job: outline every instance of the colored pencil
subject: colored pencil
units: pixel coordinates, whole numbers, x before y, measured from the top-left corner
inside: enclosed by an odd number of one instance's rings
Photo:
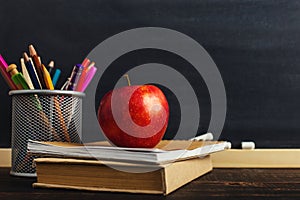
[[[52,82],[51,77],[48,71],[44,65],[42,63],[43,75],[46,86],[46,89],[54,90],[54,87]]]
[[[76,89],[76,91],[80,91],[84,90],[82,88],[85,82],[86,78],[86,77],[88,73],[92,66],[93,67],[95,64],[95,62],[90,62],[88,66],[84,66],[83,71],[82,69],[82,73],[79,79]]]
[[[24,58],[21,58],[20,60],[22,73],[29,87],[29,89],[34,89],[34,87],[29,74],[25,64]]]
[[[80,91],[80,92],[84,92],[87,87],[91,81],[95,74],[97,70],[97,68],[93,66],[88,72],[88,74],[87,74],[83,85]]]
[[[23,75],[19,72],[18,73],[17,66],[14,64],[12,64],[8,66],[6,70],[10,73],[11,77],[11,78],[17,87],[17,88],[21,90],[24,89],[29,89],[29,87]]]
[[[82,65],[85,69],[86,66],[87,68],[90,63],[90,60],[87,58],[86,57],[82,63]]]
[[[12,90],[16,90],[18,89],[16,85],[15,85],[11,79],[11,78],[10,74],[6,71],[6,69],[8,66],[6,62],[0,53],[0,71],[3,77],[10,88]]]
[[[32,82],[35,89],[41,89],[40,79],[39,81],[39,79],[33,63],[31,57],[30,59],[26,52],[25,53],[24,51],[23,56],[25,63],[28,72]]]
[[[32,57],[37,74],[42,87],[41,89],[45,89],[47,88],[46,86],[45,79],[43,75],[43,70],[42,66],[41,59],[38,58],[38,55],[34,47],[32,46],[34,45],[30,45],[29,48],[30,56]]]
[[[61,70],[57,68],[57,70],[56,68],[52,77],[52,82],[55,88],[56,86],[58,81],[61,74]]]
[[[53,74],[54,65],[54,61],[52,61],[54,60],[50,61],[47,67],[47,69],[51,77],[53,77],[54,72]]]

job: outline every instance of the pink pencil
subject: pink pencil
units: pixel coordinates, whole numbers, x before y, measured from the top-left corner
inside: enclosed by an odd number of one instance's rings
[[[16,90],[18,89],[14,83],[13,82],[10,75],[6,70],[6,69],[8,66],[6,62],[0,53],[0,71],[5,80],[9,86],[11,90]]]
[[[92,62],[88,61],[88,66],[87,63],[84,65],[85,60],[82,64],[84,68],[79,79],[76,89],[76,91],[82,91],[82,88],[86,79],[86,77],[88,73],[92,66],[93,67],[95,64],[95,62]]]
[[[84,91],[87,87],[91,81],[97,70],[97,68],[93,66],[92,66],[88,72],[86,76],[85,81],[80,91],[83,92],[84,92]]]

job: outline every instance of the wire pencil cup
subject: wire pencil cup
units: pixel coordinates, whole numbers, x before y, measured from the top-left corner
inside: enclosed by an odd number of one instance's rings
[[[84,93],[71,91],[53,90],[14,90],[9,93],[12,97],[12,137],[11,141],[12,155],[12,165],[10,173],[11,175],[31,177],[36,177],[36,172],[33,160],[36,156],[30,155],[27,151],[27,146],[28,140],[45,141],[59,141],[77,143],[81,143],[82,125],[82,98],[84,97]]]

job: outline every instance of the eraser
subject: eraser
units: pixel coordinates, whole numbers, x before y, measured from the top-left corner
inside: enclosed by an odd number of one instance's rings
[[[255,143],[251,141],[246,141],[248,142],[242,142],[241,145],[242,149],[255,149]]]

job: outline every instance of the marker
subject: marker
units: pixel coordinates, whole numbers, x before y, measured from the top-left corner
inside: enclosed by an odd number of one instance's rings
[[[54,87],[52,82],[51,77],[45,66],[42,64],[43,74],[44,79],[46,86],[47,89],[54,90]]]
[[[34,89],[34,87],[29,74],[25,65],[24,58],[21,58],[20,60],[22,73],[29,87],[29,89]]]
[[[25,51],[23,54],[23,56],[27,70],[31,79],[33,86],[36,89],[41,89],[41,85],[37,74],[35,68],[31,59],[31,57],[30,59]]]
[[[0,71],[3,77],[10,88],[12,90],[16,90],[18,89],[12,80],[10,74],[6,71],[7,67],[8,66],[6,62],[0,53]]]
[[[41,85],[41,89],[45,89],[46,87],[45,78],[43,76],[43,71],[41,60],[38,56],[38,55],[34,47],[32,46],[34,45],[30,45],[29,48],[30,56],[32,57],[37,74]]]
[[[73,68],[70,78],[71,79],[67,87],[67,90],[71,90],[73,91],[75,90],[79,79],[82,72],[83,66],[80,64],[76,64]]]
[[[54,77],[52,76],[54,71],[53,72],[54,66],[54,61],[50,61],[47,67],[47,71],[48,71],[51,77]]]
[[[7,67],[7,72],[8,72],[11,74],[11,78],[16,85],[18,89],[29,89],[29,87],[26,81],[25,80],[23,75],[19,72],[18,73],[17,66],[14,64],[12,64]]]

